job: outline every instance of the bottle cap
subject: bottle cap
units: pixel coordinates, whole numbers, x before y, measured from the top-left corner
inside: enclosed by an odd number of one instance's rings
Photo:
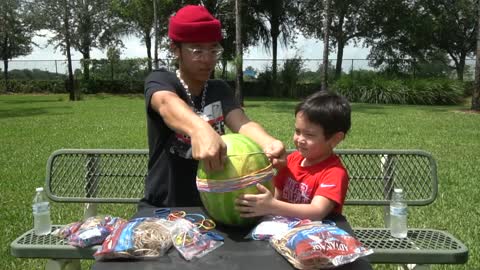
[[[40,192],[44,190],[43,187],[38,187],[37,189],[36,187],[36,192]]]
[[[394,192],[398,193],[403,192],[403,189],[401,188],[394,188]]]

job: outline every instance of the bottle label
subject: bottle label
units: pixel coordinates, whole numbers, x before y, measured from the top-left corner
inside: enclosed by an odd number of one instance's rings
[[[391,206],[390,209],[390,215],[401,216],[406,216],[407,214],[407,208],[402,206],[401,207],[395,206]]]
[[[49,202],[41,202],[43,203],[39,203],[33,204],[33,213],[35,214],[47,212],[49,211]]]

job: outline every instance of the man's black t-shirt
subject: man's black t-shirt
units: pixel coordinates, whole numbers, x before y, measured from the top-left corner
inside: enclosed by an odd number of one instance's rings
[[[192,159],[190,138],[176,132],[168,127],[160,115],[150,107],[151,96],[157,91],[170,91],[175,93],[189,105],[189,100],[185,90],[174,73],[163,70],[155,70],[145,79],[145,95],[149,152],[148,173],[145,183],[145,196],[142,201],[159,207],[192,206],[200,206],[201,202],[196,186],[196,173],[198,161]],[[232,110],[240,107],[233,94],[232,90],[225,82],[218,80],[208,80],[206,89],[205,106],[199,116],[210,123],[215,130],[221,135],[225,133],[224,117]],[[192,96],[197,112],[202,110],[202,93],[198,96]]]

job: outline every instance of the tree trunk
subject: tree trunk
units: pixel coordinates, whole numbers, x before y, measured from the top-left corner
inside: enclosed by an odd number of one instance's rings
[[[476,56],[475,77],[475,83],[472,95],[472,102],[471,109],[476,111],[480,111],[480,3],[477,3],[477,31]]]
[[[342,61],[343,57],[344,49],[345,44],[343,40],[339,40],[337,46],[337,56],[335,74],[335,79],[339,79],[341,77],[342,69]]]
[[[458,62],[455,62],[455,66],[457,75],[457,79],[460,81],[463,81],[464,71],[466,58],[466,54],[462,53],[461,54],[459,57]]]
[[[4,72],[5,88],[5,92],[9,92],[10,90],[9,86],[8,69],[8,59],[4,59]]]
[[[330,14],[329,10],[330,6],[330,0],[324,0],[325,3],[324,8],[324,19],[323,24],[324,38],[323,59],[323,70],[321,76],[321,89],[322,91],[326,91],[328,87],[328,67],[329,61],[328,57],[329,53],[329,31],[328,31],[330,24]]]
[[[82,53],[83,59],[83,80],[87,81],[89,80],[89,76],[90,58],[90,49],[88,48],[84,48],[86,52]]]
[[[272,83],[271,87],[273,87],[272,92],[273,92],[275,96],[281,96],[281,91],[278,91],[278,89],[277,85],[279,84],[277,80],[277,42],[279,34],[279,27],[278,23],[274,19],[271,24],[271,28],[272,46]]]
[[[145,36],[145,44],[147,49],[148,67],[148,71],[151,72],[152,70],[152,63],[151,46],[151,37],[150,33],[146,33]]]
[[[90,52],[92,45],[92,41],[90,35],[91,30],[92,32],[92,19],[90,15],[90,11],[91,5],[89,5],[88,1],[83,1],[82,9],[82,13],[80,17],[83,21],[79,23],[82,30],[82,35],[80,45],[81,51],[83,58],[83,80],[87,82],[90,78],[89,76],[90,60]]]
[[[68,6],[68,1],[64,1],[65,14],[64,15],[65,44],[67,57],[68,75],[67,86],[67,90],[70,94],[69,98],[71,102],[72,101],[75,101],[79,99],[78,94],[74,86],[74,82],[72,64],[71,55],[70,48],[71,50],[70,37],[70,33],[69,18],[70,12]]]
[[[154,65],[155,69],[158,69],[159,67],[158,53],[159,41],[158,19],[157,16],[157,0],[153,0],[154,21],[154,40],[155,38],[154,47]]]
[[[224,58],[221,60],[222,64],[222,75],[221,75],[223,80],[226,80],[227,78],[227,67],[228,63],[227,59]]]
[[[243,53],[241,23],[241,0],[235,0],[235,5],[236,27],[236,58],[235,56],[236,62],[236,78],[235,97],[239,103],[243,106],[243,97],[242,93],[243,79]],[[226,64],[224,67],[225,68]]]
[[[344,40],[346,39],[345,34],[343,31],[343,27],[345,19],[345,16],[342,10],[338,15],[339,20],[338,22],[338,26],[336,30],[335,35],[337,42],[337,55],[335,73],[335,78],[336,80],[340,78],[342,73],[343,54],[346,41]]]

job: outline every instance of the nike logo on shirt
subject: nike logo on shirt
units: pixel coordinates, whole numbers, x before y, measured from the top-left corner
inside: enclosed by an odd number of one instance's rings
[[[335,187],[337,185],[333,184],[327,184],[321,183],[320,187],[323,188],[331,187]]]

